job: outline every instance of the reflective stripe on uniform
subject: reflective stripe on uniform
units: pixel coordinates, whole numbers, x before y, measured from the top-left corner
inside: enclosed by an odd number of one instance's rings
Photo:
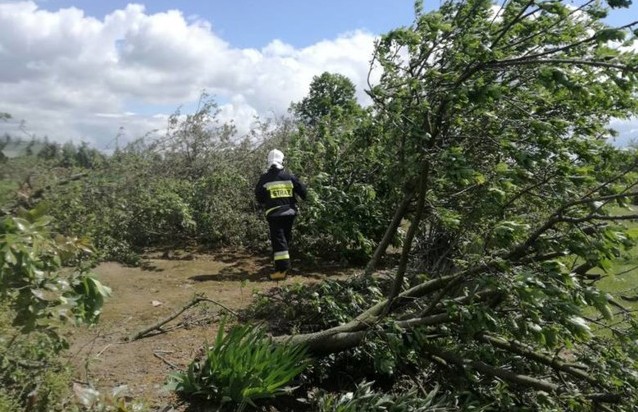
[[[289,198],[293,196],[293,192],[294,184],[290,179],[285,181],[274,181],[266,183],[262,186],[269,192],[271,199],[282,198]]]
[[[265,213],[266,216],[271,212],[281,207],[282,206],[276,206],[272,208],[266,210]]]
[[[274,253],[274,259],[275,261],[279,260],[283,260],[290,259],[289,252],[287,251],[280,251]]]

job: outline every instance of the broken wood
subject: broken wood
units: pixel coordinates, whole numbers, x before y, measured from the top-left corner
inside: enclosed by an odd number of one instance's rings
[[[228,312],[236,316],[238,314],[222,304],[216,301],[201,295],[196,295],[192,300],[169,316],[142,330],[124,339],[126,341],[133,341],[145,337],[151,332],[156,330],[162,332],[161,327],[179,316],[188,309],[203,301],[213,303],[221,307]]]

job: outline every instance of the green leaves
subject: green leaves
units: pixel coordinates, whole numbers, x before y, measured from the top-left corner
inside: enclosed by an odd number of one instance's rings
[[[110,295],[110,290],[81,268],[66,275],[61,275],[62,265],[92,252],[90,247],[80,240],[59,235],[53,238],[48,232],[52,219],[48,216],[43,215],[42,211],[35,210],[23,214],[23,218],[15,217],[5,217],[0,223],[0,303],[8,304],[15,313],[14,324],[28,331],[36,329],[53,331],[57,321],[74,320],[91,323],[98,320],[104,297]]]
[[[632,0],[606,0],[606,3],[612,8],[626,8],[632,5]]]
[[[419,393],[418,387],[411,387],[403,393],[398,395],[375,391],[373,387],[374,382],[368,382],[364,381],[356,385],[355,390],[341,395],[329,394],[321,394],[317,400],[316,411],[321,412],[356,412],[363,411],[420,412],[442,410],[447,409],[444,405],[445,400],[438,396],[439,387],[435,386],[432,390],[425,394]]]
[[[565,18],[569,13],[569,9],[559,1],[546,1],[544,2],[539,2],[538,7],[546,12],[551,14],[555,14],[563,18]]]
[[[84,262],[85,258],[92,253],[92,248],[85,241],[49,233],[52,219],[45,215],[45,208],[42,203],[37,209],[20,212],[20,217],[6,216],[0,219],[0,388],[0,406],[4,396],[8,394],[22,405],[20,409],[37,410],[63,409],[69,406],[68,399],[60,399],[70,383],[70,373],[59,365],[59,352],[69,347],[67,341],[59,332],[60,326],[66,322],[93,323],[98,320],[105,297],[110,294],[110,290],[87,272]],[[79,265],[73,271],[72,265]]]
[[[626,33],[623,29],[607,28],[597,32],[595,36],[597,40],[604,43],[611,42],[620,42],[625,39]]]
[[[68,294],[65,298],[75,300],[75,306],[73,310],[76,316],[83,321],[87,323],[96,323],[99,317],[105,298],[111,296],[111,289],[103,284],[95,278],[89,275],[81,275],[73,280],[73,288],[76,295]]]
[[[375,168],[380,170],[390,159],[382,158],[372,143],[384,137],[376,134],[370,113],[359,106],[354,99],[354,89],[349,87],[350,81],[340,76],[324,73],[313,81],[308,97],[298,104],[293,104],[292,109],[298,119],[299,128],[292,136],[287,150],[287,166],[305,182],[311,191],[311,196],[302,204],[300,216],[296,224],[297,230],[301,235],[296,242],[301,250],[316,257],[361,261],[372,253],[373,240],[381,235],[384,219],[390,211],[385,207],[400,187],[395,182],[390,182],[373,172]]]
[[[529,223],[518,222],[511,220],[506,220],[497,223],[493,230],[497,244],[503,246],[510,245],[519,241],[527,235],[531,227]]]
[[[169,386],[182,395],[206,399],[217,405],[223,405],[229,403],[239,406],[246,404],[254,406],[256,401],[274,397],[285,393],[290,389],[285,386],[308,366],[304,347],[285,344],[277,345],[272,343],[261,327],[249,324],[233,326],[228,332],[224,332],[225,320],[220,325],[213,347],[206,346],[202,359],[193,361],[185,371],[171,375]]]
[[[319,76],[315,76],[310,85],[309,95],[300,102],[291,104],[291,111],[306,125],[311,127],[319,125],[324,120],[329,122],[337,120],[342,117],[347,117],[362,110],[356,100],[355,91],[355,87],[351,80],[340,74],[333,74],[325,72]]]
[[[266,321],[274,327],[277,334],[303,333],[320,330],[345,323],[366,309],[369,305],[377,302],[383,298],[383,283],[379,279],[354,277],[346,280],[333,280],[329,279],[313,285],[288,285],[274,289],[263,295],[249,306],[244,312],[244,319],[254,319]]]

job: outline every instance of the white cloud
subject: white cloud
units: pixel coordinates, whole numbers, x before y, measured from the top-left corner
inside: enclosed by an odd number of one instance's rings
[[[610,140],[612,144],[618,147],[622,147],[627,146],[631,144],[638,144],[638,118],[634,117],[626,120],[615,119],[610,123],[610,127],[618,133],[618,137],[613,138]]]
[[[10,113],[16,121],[0,124],[0,132],[16,132],[18,121],[25,120],[31,133],[58,141],[83,140],[102,148],[108,146],[119,132],[121,139],[130,140],[151,130],[165,127],[167,115],[179,106],[195,102],[202,90],[207,90],[220,101],[221,117],[226,120],[234,119],[240,131],[245,132],[256,116],[279,116],[285,113],[291,101],[298,101],[306,95],[313,76],[329,71],[346,75],[355,83],[363,101],[374,38],[369,32],[355,31],[299,50],[281,40],[274,39],[261,50],[235,48],[214,33],[210,24],[196,16],[184,16],[178,9],[149,15],[143,6],[134,4],[113,12],[101,20],[86,16],[81,9],[71,8],[51,12],[40,9],[33,1],[18,2],[0,2],[0,112]],[[151,107],[173,107],[158,113],[139,110],[144,105]]]

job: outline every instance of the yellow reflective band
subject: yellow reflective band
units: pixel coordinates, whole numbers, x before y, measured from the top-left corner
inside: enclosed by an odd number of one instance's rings
[[[292,181],[275,181],[264,184],[264,187],[268,190],[271,199],[282,198],[289,198],[293,196],[293,188],[294,186]]]
[[[288,180],[284,181],[274,181],[266,183],[262,186],[268,190],[273,186],[283,186],[292,188],[293,184],[291,180]]]
[[[281,207],[282,206],[276,206],[272,208],[266,210],[265,213],[266,216],[271,212]]]
[[[274,259],[275,261],[279,260],[283,260],[290,259],[289,252],[287,251],[284,251],[280,252],[275,252],[274,255]]]

